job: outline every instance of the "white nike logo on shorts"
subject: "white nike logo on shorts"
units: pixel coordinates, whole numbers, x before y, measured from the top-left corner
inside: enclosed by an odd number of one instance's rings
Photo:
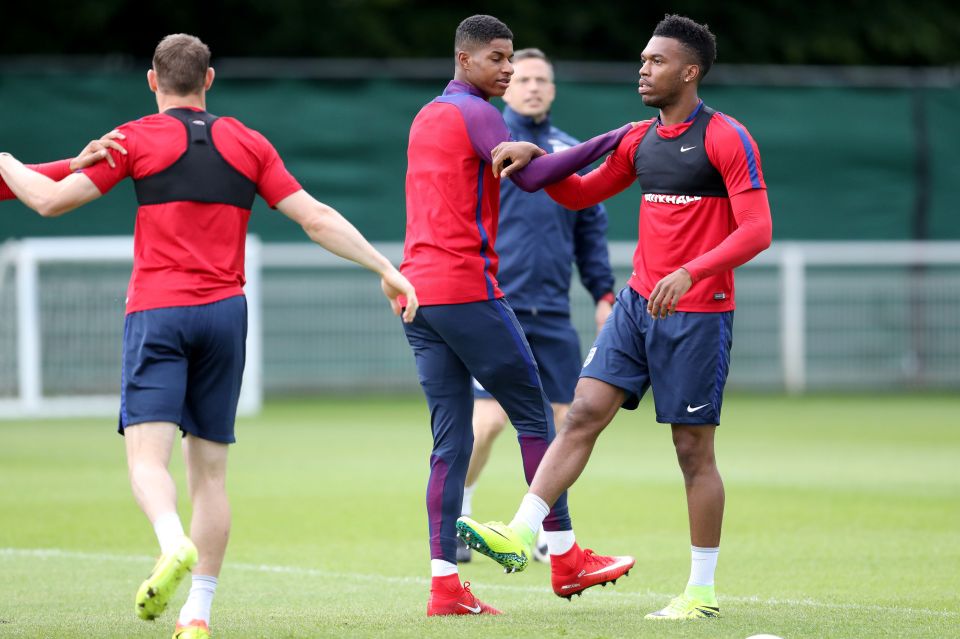
[[[688,403],[688,405],[686,409],[688,413],[693,413],[698,411],[708,406],[710,406],[710,402],[696,407],[691,407]]]

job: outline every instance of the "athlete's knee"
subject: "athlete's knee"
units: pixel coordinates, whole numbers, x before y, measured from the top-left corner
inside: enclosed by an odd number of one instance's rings
[[[148,485],[153,483],[152,479],[167,469],[149,461],[133,460],[128,460],[128,476],[130,481],[133,485],[144,484]]]
[[[566,416],[569,411],[570,405],[569,403],[552,403],[556,432],[559,433],[566,419]]]
[[[716,464],[712,438],[709,433],[699,430],[694,427],[674,427],[673,432],[673,440],[679,465],[685,477],[688,481],[704,473],[712,472],[716,469]]]
[[[506,420],[494,419],[486,418],[488,419],[475,419],[473,425],[474,445],[490,445],[503,431],[506,424]]]
[[[487,399],[477,399],[474,404],[473,425],[474,446],[489,446],[504,429],[508,421],[508,417],[503,409],[495,400]]]
[[[225,463],[202,463],[197,460],[188,460],[187,474],[188,484],[191,494],[202,493],[207,494],[226,493],[226,468]]]
[[[565,416],[563,427],[559,431],[568,436],[575,436],[594,437],[598,436],[610,421],[609,408],[603,403],[588,395],[582,395],[575,398]]]
[[[168,466],[165,459],[158,455],[147,455],[140,454],[136,455],[128,455],[127,463],[129,476],[133,478],[144,475],[153,475],[159,473],[164,473],[169,474]]]

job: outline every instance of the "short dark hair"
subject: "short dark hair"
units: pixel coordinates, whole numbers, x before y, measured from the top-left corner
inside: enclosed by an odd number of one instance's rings
[[[457,28],[455,38],[455,54],[462,50],[472,50],[480,46],[485,46],[495,39],[504,38],[513,41],[513,34],[505,23],[490,15],[474,15],[463,20]]]
[[[707,74],[716,58],[716,39],[714,35],[706,24],[700,24],[687,17],[674,14],[667,14],[654,29],[653,36],[667,37],[677,40],[692,53],[701,69],[700,77],[701,79]]]
[[[210,50],[198,37],[185,34],[172,34],[163,38],[157,46],[153,58],[153,68],[156,73],[159,87],[163,92],[180,96],[200,93],[204,87],[207,70],[210,64]]]

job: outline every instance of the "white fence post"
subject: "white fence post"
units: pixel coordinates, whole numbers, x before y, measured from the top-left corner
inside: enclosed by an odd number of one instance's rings
[[[781,254],[781,342],[784,383],[786,390],[793,395],[804,393],[806,386],[806,347],[805,343],[806,331],[805,313],[806,307],[806,268],[804,250],[792,242],[783,247]]]
[[[17,329],[19,336],[17,347],[18,358],[17,364],[20,401],[23,412],[28,414],[39,409],[42,395],[42,360],[38,281],[38,268],[36,256],[28,245],[22,244],[17,252],[16,268]]]
[[[245,274],[246,284],[244,288],[248,309],[248,328],[246,344],[246,361],[238,407],[239,415],[255,415],[261,411],[263,400],[263,387],[262,380],[263,358],[262,297],[262,244],[256,236],[247,236],[245,251]]]

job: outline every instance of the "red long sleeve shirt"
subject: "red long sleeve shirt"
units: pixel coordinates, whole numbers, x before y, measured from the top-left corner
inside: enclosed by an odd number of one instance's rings
[[[678,310],[694,312],[720,312],[735,309],[735,298],[733,269],[745,263],[769,245],[772,231],[771,217],[757,146],[745,128],[733,118],[718,112],[712,115],[706,129],[704,144],[708,161],[719,173],[726,188],[727,197],[693,196],[683,193],[644,193],[639,210],[639,237],[633,260],[634,270],[628,284],[647,299],[659,280],[681,267],[690,272],[694,285],[679,301]],[[575,175],[546,189],[552,198],[568,208],[580,209],[602,201],[628,188],[637,178],[637,151],[650,126],[657,128],[649,133],[668,140],[682,135],[693,124],[691,120],[671,126],[659,126],[656,119],[643,122],[624,137],[617,148],[600,167],[585,176]],[[680,151],[693,149],[696,141],[691,139]]]

